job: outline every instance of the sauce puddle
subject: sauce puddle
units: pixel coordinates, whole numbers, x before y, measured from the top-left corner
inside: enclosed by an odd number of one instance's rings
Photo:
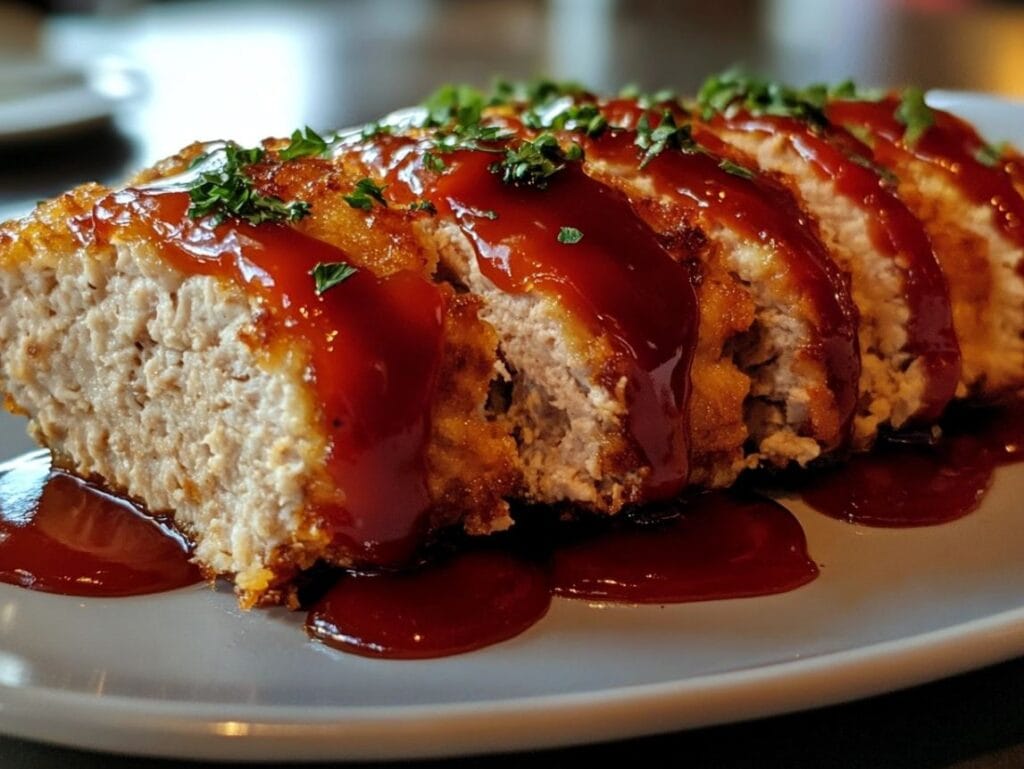
[[[409,573],[343,576],[311,609],[305,626],[312,637],[334,647],[366,656],[407,659],[447,656],[491,645],[522,633],[546,614],[552,596],[633,604],[663,604],[746,597],[789,591],[814,579],[819,570],[808,554],[804,533],[793,515],[772,500],[714,493],[658,509],[658,519],[602,521],[553,526],[557,536],[530,537],[524,552],[513,540],[501,550],[488,543]]]
[[[946,435],[936,442],[904,443],[892,441],[879,445],[869,454],[857,455],[836,469],[817,473],[802,485],[802,497],[807,504],[826,515],[858,524],[881,527],[909,527],[934,525],[958,519],[977,509],[991,484],[995,469],[999,466],[1021,461],[1024,448],[1024,405],[996,411],[965,411],[946,423]]]
[[[519,635],[545,616],[553,596],[629,604],[662,604],[737,598],[787,592],[813,580],[818,573],[797,518],[771,499],[728,492],[716,492],[638,510],[634,515],[566,525],[551,510],[523,510],[517,530],[482,540],[462,539],[451,553],[411,572],[343,573],[309,608],[305,629],[314,639],[353,654],[390,659],[422,659],[448,656],[482,648]],[[168,524],[146,515],[136,506],[51,467],[45,450],[0,466],[0,581],[48,592],[91,597],[134,595],[173,589],[201,581],[200,573],[189,561],[187,544]],[[855,523],[889,527],[930,525],[960,518],[978,507],[997,467],[1024,459],[1024,407],[999,410],[964,410],[946,422],[944,438],[932,444],[889,442],[835,470],[813,474],[801,485],[805,501],[822,512]]]
[[[0,465],[0,581],[35,590],[81,597],[107,597],[141,595],[171,590],[203,581],[199,570],[189,560],[188,544],[169,526],[141,511],[138,507],[59,470],[51,470],[49,453],[43,450]]]

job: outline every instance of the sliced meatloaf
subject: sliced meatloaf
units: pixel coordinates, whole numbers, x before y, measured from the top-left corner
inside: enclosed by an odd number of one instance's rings
[[[32,434],[67,468],[145,502],[151,511],[168,511],[195,543],[195,559],[211,573],[233,575],[244,604],[287,600],[291,577],[321,559],[342,565],[403,563],[433,530],[459,522],[478,533],[507,527],[507,501],[520,482],[513,444],[503,423],[485,410],[496,361],[496,336],[478,317],[478,301],[428,281],[409,267],[374,275],[371,252],[346,251],[281,224],[192,218],[180,177],[114,192],[91,184],[40,206],[32,216],[0,229],[0,375],[8,407],[29,417]],[[319,265],[356,269],[322,293],[312,274]]]

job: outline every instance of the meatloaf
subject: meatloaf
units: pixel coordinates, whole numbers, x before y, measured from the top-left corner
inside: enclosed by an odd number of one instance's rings
[[[728,487],[743,473],[838,460],[894,431],[932,426],[952,400],[1004,398],[1024,385],[1023,175],[1015,151],[990,147],[963,121],[928,107],[914,90],[870,95],[850,87],[798,89],[730,73],[710,79],[695,102],[664,94],[601,98],[572,83],[501,84],[491,93],[447,85],[420,106],[325,138],[308,129],[248,149],[225,141],[190,146],[116,189],[82,185],[0,229],[0,377],[7,407],[29,417],[30,430],[62,466],[170,514],[195,543],[195,559],[209,574],[232,577],[244,606],[294,601],[295,576],[316,564],[376,568],[409,565],[435,536],[455,527],[480,536],[511,526],[510,503],[551,504],[567,515],[613,514],[690,489]]]

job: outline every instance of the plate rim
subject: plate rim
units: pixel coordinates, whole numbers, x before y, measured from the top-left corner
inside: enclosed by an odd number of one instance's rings
[[[72,747],[180,759],[269,761],[292,760],[441,758],[501,751],[563,747],[737,722],[835,704],[910,687],[1014,658],[1024,650],[1024,606],[924,633],[805,658],[650,684],[609,688],[587,692],[456,703],[391,706],[306,707],[174,702],[142,697],[98,696],[41,686],[0,686],[0,733]],[[64,730],[55,733],[55,720]]]

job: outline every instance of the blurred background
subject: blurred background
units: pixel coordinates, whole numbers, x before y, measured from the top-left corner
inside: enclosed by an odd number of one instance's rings
[[[196,139],[231,138],[248,143],[307,124],[322,130],[360,122],[419,100],[441,82],[453,80],[485,85],[496,75],[524,77],[542,73],[584,81],[597,89],[616,89],[627,83],[692,91],[708,73],[734,64],[798,83],[852,77],[867,85],[914,83],[928,87],[980,90],[1024,99],[1024,4],[943,0],[723,0],[363,0],[260,2],[143,2],[139,0],[54,0],[43,2],[0,1],[0,219],[20,214],[36,200],[84,180],[114,181]]]

